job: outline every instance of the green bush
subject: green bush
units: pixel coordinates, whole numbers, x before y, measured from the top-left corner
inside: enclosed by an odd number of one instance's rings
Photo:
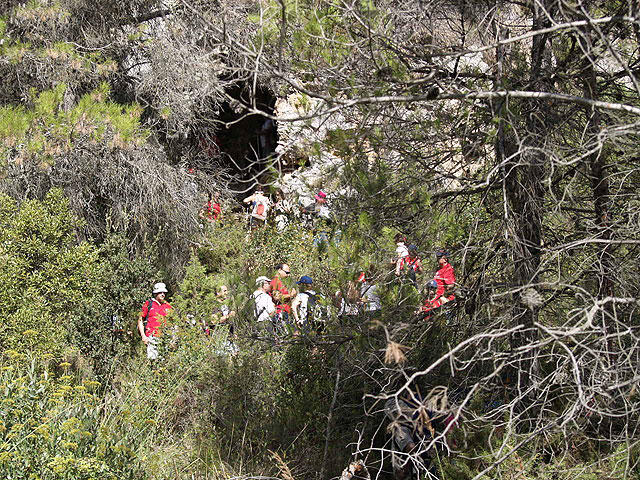
[[[102,479],[109,480],[138,478],[139,468],[133,453],[135,445],[118,436],[106,426],[115,421],[99,394],[100,383],[90,380],[79,380],[69,373],[71,365],[66,361],[56,366],[49,355],[42,359],[38,359],[32,355],[10,350],[5,352],[0,373],[0,409],[2,416],[0,423],[0,471],[6,479],[77,480]]]
[[[133,312],[139,308],[152,281],[153,269],[146,260],[130,259],[126,250],[126,243],[122,237],[111,237],[99,248],[87,242],[76,242],[76,232],[83,224],[71,213],[67,199],[60,190],[51,190],[42,201],[28,200],[19,205],[16,201],[6,196],[0,197],[0,257],[3,267],[0,271],[0,310],[3,314],[0,330],[0,344],[4,349],[29,350],[35,353],[46,353],[60,359],[67,348],[72,347],[95,360],[98,365],[109,365],[109,360],[123,339],[114,338],[114,316],[126,323],[121,330],[132,330],[135,321]]]
[[[0,346],[20,350],[28,346],[35,352],[49,353],[59,357],[66,346],[74,313],[85,304],[99,301],[96,296],[101,274],[97,249],[86,242],[75,244],[75,231],[80,225],[70,212],[67,201],[59,190],[52,190],[42,202],[34,200],[25,201],[20,205],[6,195],[1,198],[2,208],[0,212],[0,257],[4,266],[0,271],[0,310],[4,315],[0,337]],[[26,341],[25,331],[36,331]]]

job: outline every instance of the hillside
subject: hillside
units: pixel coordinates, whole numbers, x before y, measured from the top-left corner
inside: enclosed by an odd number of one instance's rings
[[[382,478],[605,480],[639,477],[639,249],[640,11],[636,1],[259,0],[88,2],[84,0],[33,0],[25,4],[6,0],[0,7],[0,297],[2,362],[0,376],[0,470],[6,479],[116,479]],[[139,315],[144,303],[162,293],[173,308],[160,317]],[[251,216],[260,189],[270,202],[265,223]],[[160,358],[148,360],[145,345],[152,336]],[[270,289],[259,277],[280,278]]]

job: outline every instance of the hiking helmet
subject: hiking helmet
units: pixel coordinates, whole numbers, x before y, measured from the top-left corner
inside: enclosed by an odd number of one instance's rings
[[[439,259],[443,257],[443,256],[448,258],[448,253],[444,248],[440,248],[436,250],[436,258]]]
[[[412,244],[408,246],[407,249],[410,252],[408,253],[413,253],[417,254],[418,250],[418,249],[417,245],[413,244]]]
[[[261,276],[257,278],[255,282],[256,286],[262,286],[265,282],[269,283],[271,281],[268,277],[264,276]]]
[[[153,288],[153,294],[155,295],[161,293],[168,293],[165,283],[159,282],[160,283],[156,283]]]
[[[327,196],[327,195],[324,191],[320,190],[319,190],[315,196],[315,199],[318,200],[325,200]]]
[[[311,285],[313,282],[311,277],[304,275],[306,276],[302,276],[299,281],[295,282],[298,284],[304,284]]]

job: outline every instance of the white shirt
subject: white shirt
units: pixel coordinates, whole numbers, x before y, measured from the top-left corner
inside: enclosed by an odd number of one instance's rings
[[[275,306],[272,299],[270,295],[261,290],[257,290],[252,293],[255,304],[254,314],[258,322],[269,321],[271,315],[275,310]]]
[[[248,197],[243,200],[244,203],[254,202],[251,215],[256,218],[261,220],[265,220],[267,216],[267,213],[270,207],[270,199],[262,194],[256,192],[252,195]],[[258,214],[258,206],[263,204],[264,208],[262,214]]]
[[[396,254],[396,258],[400,259],[405,257],[409,255],[408,249],[406,245],[402,242],[401,243],[397,243]]]
[[[300,300],[299,309],[299,318],[301,323],[306,323],[308,318],[308,304],[310,295],[316,296],[316,292],[312,290],[308,290],[303,292],[299,292],[298,296]]]
[[[326,220],[330,220],[331,216],[330,211],[328,206],[323,204],[317,209],[317,213],[318,217],[319,217]]]
[[[360,296],[366,300],[365,309],[367,311],[377,311],[381,309],[381,301],[377,293],[377,286],[364,282],[362,285],[360,292]]]

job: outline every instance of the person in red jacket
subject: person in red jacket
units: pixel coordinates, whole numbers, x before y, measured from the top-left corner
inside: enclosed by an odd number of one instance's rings
[[[147,357],[151,360],[156,360],[158,357],[158,351],[157,346],[158,342],[158,338],[161,334],[161,330],[164,322],[163,318],[172,307],[166,300],[167,289],[165,283],[155,283],[153,290],[154,298],[145,302],[140,313],[138,321],[138,329],[142,340],[145,344],[147,348]]]
[[[281,328],[288,321],[291,310],[290,302],[297,294],[296,288],[293,288],[289,291],[283,281],[291,275],[289,264],[279,264],[275,267],[276,271],[276,274],[270,283],[271,287],[271,295],[276,305],[276,314],[277,322]]]
[[[402,276],[406,276],[409,280],[409,282],[417,288],[416,274],[422,273],[422,265],[421,260],[418,255],[418,247],[415,245],[409,245],[407,250],[408,254],[398,259],[396,265],[395,275],[399,277]]]
[[[444,249],[440,249],[435,253],[438,260],[439,268],[436,273],[432,282],[435,282],[436,291],[433,297],[426,300],[424,306],[418,311],[427,314],[449,302],[455,300],[455,296],[453,290],[456,281],[453,267],[448,261],[448,254]]]
[[[213,222],[219,218],[221,211],[221,206],[219,202],[216,194],[209,194],[207,203],[203,206],[199,213],[200,218],[209,222]]]

